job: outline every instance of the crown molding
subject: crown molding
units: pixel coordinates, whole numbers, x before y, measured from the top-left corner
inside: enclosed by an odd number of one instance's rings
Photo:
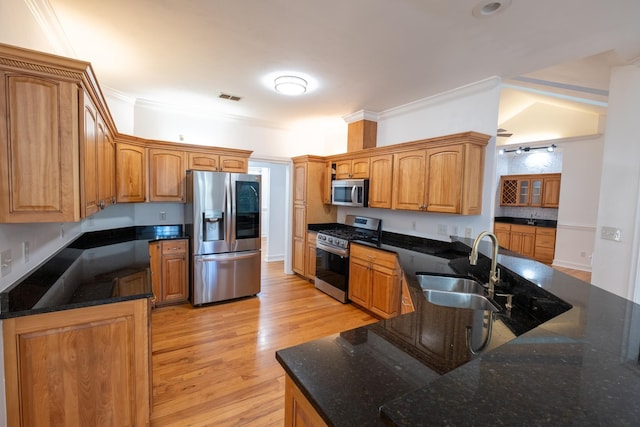
[[[367,120],[377,122],[378,120],[378,113],[366,110],[362,110],[346,115],[342,116],[343,120],[347,123],[351,123],[362,120]]]
[[[24,0],[25,3],[48,40],[51,44],[57,54],[74,58],[78,58],[52,7],[48,0]]]
[[[500,86],[502,81],[500,77],[495,76],[486,79],[450,90],[396,107],[386,110],[378,114],[379,120],[383,120],[415,111],[461,98],[465,98],[474,94],[486,91]]]

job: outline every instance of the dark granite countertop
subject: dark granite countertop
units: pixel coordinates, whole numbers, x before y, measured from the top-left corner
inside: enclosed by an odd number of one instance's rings
[[[400,345],[383,332],[391,326],[398,332],[416,327],[414,313],[333,335],[323,339],[277,351],[277,359],[329,425],[341,426],[368,425],[420,426],[429,425],[636,425],[640,415],[640,368],[638,362],[640,343],[640,306],[532,260],[513,256],[502,250],[497,262],[504,273],[515,275],[571,304],[571,309],[524,333],[496,337],[491,348],[448,372],[434,366],[406,345]],[[473,242],[469,239],[459,239],[448,246],[443,242],[424,241],[426,248],[416,247],[417,238],[408,238],[404,245],[398,235],[386,234],[378,248],[397,253],[408,280],[413,299],[421,296],[415,273],[421,271],[460,275],[466,262],[469,274],[480,274],[464,260]],[[490,254],[490,244],[482,241],[480,249],[483,254]],[[488,258],[482,257],[486,264],[476,267],[488,269]]]
[[[495,217],[494,220],[495,222],[515,224],[522,225],[527,225],[552,228],[557,228],[557,220],[533,218],[504,217]]]
[[[0,319],[110,303],[132,299],[147,298],[153,295],[150,281],[148,242],[160,239],[184,238],[181,225],[173,226],[138,226],[85,233],[55,254],[33,272],[0,293]],[[140,273],[144,278],[142,287],[120,286],[119,281]]]

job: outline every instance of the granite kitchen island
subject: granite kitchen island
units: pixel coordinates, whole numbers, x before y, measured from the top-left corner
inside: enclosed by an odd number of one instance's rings
[[[441,366],[435,366],[404,342],[396,340],[397,333],[388,334],[391,323],[395,332],[415,327],[414,313],[337,334],[277,352],[276,356],[287,374],[327,424],[337,426],[370,425],[413,426],[428,425],[636,425],[640,415],[640,369],[638,362],[640,343],[640,306],[539,263],[504,251],[497,260],[504,273],[514,275],[568,303],[570,309],[526,332],[495,337],[491,348],[448,372],[443,372]],[[472,241],[465,238],[451,244],[435,243],[435,247],[420,245],[414,240],[383,239],[380,249],[396,252],[407,277],[413,299],[422,295],[414,273],[421,271],[460,275]],[[482,244],[481,253],[490,254],[490,245]],[[535,297],[542,307],[546,299]],[[467,274],[477,274],[471,267]]]

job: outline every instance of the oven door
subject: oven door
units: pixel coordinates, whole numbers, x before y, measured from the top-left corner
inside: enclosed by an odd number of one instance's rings
[[[333,248],[318,242],[316,246],[316,266],[315,287],[331,296],[341,302],[346,303],[348,300],[348,293],[349,261],[348,250]]]

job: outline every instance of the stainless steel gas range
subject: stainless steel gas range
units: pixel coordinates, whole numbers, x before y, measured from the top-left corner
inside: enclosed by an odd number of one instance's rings
[[[348,300],[349,260],[349,246],[351,241],[356,240],[378,243],[381,235],[381,220],[362,216],[347,215],[344,223],[331,228],[318,231],[316,246],[316,272],[315,287],[345,304]]]

